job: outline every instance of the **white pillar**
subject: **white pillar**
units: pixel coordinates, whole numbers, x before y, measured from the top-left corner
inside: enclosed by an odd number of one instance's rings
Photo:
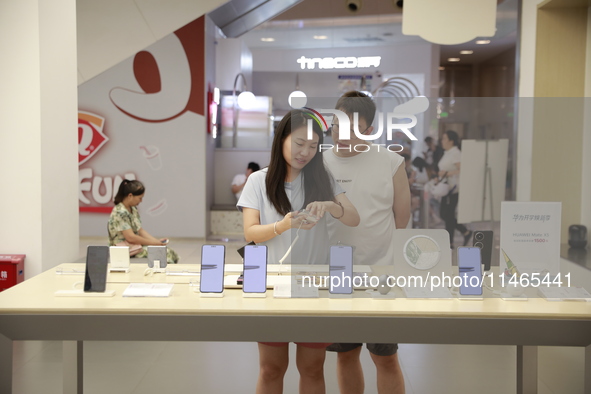
[[[79,233],[78,227],[77,174],[77,113],[76,0],[0,0],[0,131],[0,253],[26,253],[25,273],[26,279],[63,262],[71,262],[77,258]]]

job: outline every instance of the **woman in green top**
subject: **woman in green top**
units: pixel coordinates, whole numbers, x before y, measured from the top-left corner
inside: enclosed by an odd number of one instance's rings
[[[142,201],[145,191],[143,184],[140,181],[124,179],[120,185],[117,194],[114,199],[115,206],[112,211],[108,222],[109,242],[109,246],[114,246],[123,242],[126,242],[132,245],[141,245],[142,249],[139,253],[134,255],[134,257],[147,257],[147,245],[164,245],[168,243],[167,238],[158,239],[149,234],[142,226],[137,207]],[[167,246],[167,263],[177,263],[179,258],[175,251]]]

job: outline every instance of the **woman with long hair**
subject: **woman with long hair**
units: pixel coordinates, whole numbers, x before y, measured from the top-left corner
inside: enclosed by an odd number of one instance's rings
[[[299,264],[328,264],[329,246],[325,212],[349,226],[358,226],[359,215],[342,190],[325,168],[322,157],[318,150],[323,141],[322,119],[314,111],[292,110],[285,116],[277,127],[272,146],[270,163],[268,167],[252,174],[247,181],[237,205],[243,212],[244,235],[246,240],[267,246],[269,263],[277,264],[287,252],[297,232],[299,241],[293,248],[286,263]],[[283,389],[283,378],[288,366],[288,343],[259,343],[260,369],[256,393],[281,393]],[[300,392],[313,394],[325,392],[323,368],[327,343],[297,343],[297,366],[300,373]],[[310,221],[295,212],[304,208],[318,220]],[[307,134],[309,122],[313,130],[312,137]]]

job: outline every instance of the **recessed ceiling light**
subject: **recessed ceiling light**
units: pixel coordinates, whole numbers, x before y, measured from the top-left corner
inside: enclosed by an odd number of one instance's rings
[[[261,41],[266,42],[274,42],[275,40],[274,38],[268,37],[265,37],[261,38]]]
[[[316,35],[314,36],[313,37],[313,38],[319,40],[323,40],[329,38],[325,35]]]
[[[481,45],[485,44],[489,44],[490,42],[490,40],[478,40],[474,43]]]
[[[461,53],[460,54],[464,55],[468,55],[473,54],[473,50],[463,50],[459,52]]]
[[[460,58],[448,58],[448,60],[447,58],[448,62],[459,62],[460,60]]]
[[[439,67],[439,71],[444,71],[445,69],[445,67],[441,66]]]

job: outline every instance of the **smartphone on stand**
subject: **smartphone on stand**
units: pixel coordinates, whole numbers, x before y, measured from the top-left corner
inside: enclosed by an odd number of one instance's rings
[[[462,280],[459,290],[460,295],[465,296],[482,296],[482,283],[483,279],[482,275],[481,254],[481,249],[478,247],[458,247],[457,251],[459,274]]]
[[[330,246],[330,258],[329,265],[330,279],[329,292],[332,294],[353,294],[353,289],[352,281],[353,279],[353,251],[351,246],[341,245]]]
[[[109,256],[109,246],[88,246],[87,251],[85,276],[84,287],[84,292],[105,292],[106,286],[107,269]]]
[[[263,245],[246,245],[244,252],[244,263],[243,292],[248,293],[266,293],[267,271],[267,246]]]
[[[202,293],[222,293],[224,288],[224,273],[225,251],[225,245],[203,245],[202,248],[201,260],[200,291]]]

